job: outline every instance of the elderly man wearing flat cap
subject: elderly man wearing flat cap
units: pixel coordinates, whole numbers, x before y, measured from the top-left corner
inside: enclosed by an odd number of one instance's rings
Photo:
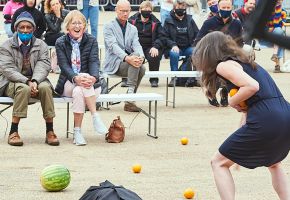
[[[11,128],[8,139],[8,144],[15,146],[22,146],[23,142],[18,133],[18,125],[21,118],[26,118],[29,101],[30,98],[36,98],[40,100],[44,118],[46,123],[46,132],[45,143],[55,146],[59,145],[59,141],[53,130],[53,119],[55,115],[53,99],[53,88],[47,77],[50,70],[50,64],[47,45],[41,40],[34,37],[33,33],[35,29],[35,23],[31,14],[25,11],[20,14],[16,19],[14,27],[16,31],[13,36],[2,44],[0,48],[0,96],[7,96],[14,99],[13,107]],[[29,122],[31,127],[36,125]]]

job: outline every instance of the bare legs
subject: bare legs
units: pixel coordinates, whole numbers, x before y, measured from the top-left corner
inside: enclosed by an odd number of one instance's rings
[[[218,152],[214,155],[214,156],[211,161],[212,170],[213,170],[215,182],[219,193],[222,200],[234,200],[235,198],[235,187],[232,175],[229,168],[235,163],[222,155]],[[289,183],[287,179],[287,175],[283,171],[281,163],[276,163],[268,168],[271,174],[272,178],[272,184],[274,189],[278,195],[280,200],[290,200],[290,187]]]
[[[214,155],[214,156],[211,161],[211,164],[214,175],[215,182],[219,193],[222,200],[234,200],[235,196],[235,187],[233,179],[229,168],[235,163],[225,157],[218,152]]]
[[[281,163],[277,163],[269,167],[268,168],[271,174],[272,178],[272,183],[273,187],[281,200],[290,200],[290,187],[289,183],[287,179],[287,175],[284,172],[282,168],[282,164]]]

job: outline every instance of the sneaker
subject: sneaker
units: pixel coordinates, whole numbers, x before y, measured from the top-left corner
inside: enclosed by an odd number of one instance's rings
[[[73,132],[74,138],[73,143],[78,146],[82,146],[87,144],[84,138],[81,133],[81,129],[77,128],[78,129],[74,128],[74,134]]]
[[[122,87],[128,87],[127,82],[127,78],[122,78],[121,88]]]
[[[53,131],[50,131],[46,133],[46,137],[45,142],[46,143],[49,145],[53,146],[57,146],[59,145],[59,141],[57,137]]]
[[[103,135],[107,133],[108,131],[107,127],[104,124],[99,115],[99,113],[98,115],[97,113],[93,115],[93,123],[94,129],[97,134]]]
[[[20,137],[18,133],[19,132],[15,132],[11,134],[8,136],[8,144],[12,146],[23,146],[23,142]]]
[[[209,98],[208,100],[210,105],[217,107],[221,106],[220,105],[215,97],[214,99],[210,100]]]
[[[131,112],[139,112],[142,110],[138,107],[137,107],[135,103],[131,102],[126,102],[124,107],[124,111]]]
[[[228,94],[227,89],[223,87],[221,91],[220,92],[221,99],[220,103],[222,107],[227,107],[228,105]]]
[[[279,60],[278,56],[276,55],[278,54],[273,54],[271,58],[272,61],[277,63]]]
[[[281,73],[280,66],[278,65],[276,65],[274,71],[272,72],[277,73]]]
[[[152,81],[151,83],[151,87],[158,87],[158,82],[156,81]]]

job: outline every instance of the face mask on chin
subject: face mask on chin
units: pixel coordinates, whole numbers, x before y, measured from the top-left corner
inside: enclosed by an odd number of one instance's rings
[[[212,13],[217,13],[218,11],[218,4],[216,4],[209,7],[209,8]]]
[[[185,15],[186,13],[186,9],[176,9],[173,11],[177,14],[176,15],[180,17]]]
[[[17,33],[19,38],[21,42],[26,43],[28,43],[31,39],[33,37],[33,33],[23,33],[19,32]]]
[[[141,9],[141,13],[142,17],[147,18],[149,18],[151,15],[151,11],[142,11]]]
[[[231,16],[231,12],[233,11],[230,10],[219,10],[220,16],[225,19]]]

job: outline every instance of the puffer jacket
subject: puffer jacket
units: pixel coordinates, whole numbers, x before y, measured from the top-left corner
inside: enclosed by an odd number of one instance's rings
[[[98,43],[95,37],[85,32],[79,45],[81,57],[81,66],[80,73],[87,73],[95,77],[97,81],[94,85],[94,89],[100,87],[99,76],[99,71],[100,63],[98,53]],[[57,58],[61,71],[55,90],[59,95],[63,94],[65,82],[68,80],[73,83],[73,78],[78,75],[73,71],[71,61],[72,46],[70,42],[70,38],[67,34],[57,39],[55,47],[56,48]]]
[[[23,56],[21,52],[19,47],[17,34],[14,34],[12,38],[9,39],[2,44],[0,48],[0,96],[3,96],[6,86],[11,82],[16,82],[25,83],[30,79],[21,74],[23,62]],[[51,68],[50,65],[50,61],[48,53],[48,48],[45,42],[37,38],[33,37],[31,41],[32,46],[30,50],[30,60],[31,66],[33,73],[31,80],[37,80],[38,84],[44,81],[48,81],[47,77]]]

